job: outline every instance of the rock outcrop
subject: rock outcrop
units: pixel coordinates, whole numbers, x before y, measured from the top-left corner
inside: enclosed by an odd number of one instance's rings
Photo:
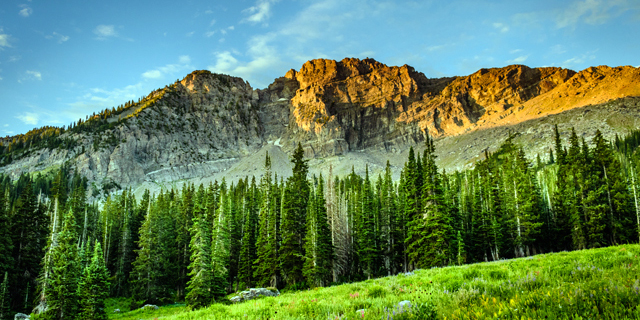
[[[278,290],[274,288],[270,289],[264,288],[252,288],[245,291],[240,292],[240,294],[231,298],[230,297],[230,302],[237,303],[250,300],[255,299],[262,296],[279,296],[280,294]]]
[[[576,119],[563,119],[560,114],[573,114],[580,119],[587,119],[575,110],[586,108],[609,119],[613,116],[610,101],[623,101],[615,107],[626,115],[624,120],[606,121],[601,125],[608,134],[623,133],[626,128],[639,126],[628,119],[637,119],[640,114],[636,97],[640,97],[640,70],[632,67],[593,67],[577,72],[560,68],[531,68],[521,65],[480,70],[468,76],[431,79],[409,66],[391,67],[371,59],[347,59],[340,61],[321,59],[308,61],[297,71],[293,69],[264,89],[256,90],[240,78],[203,71],[196,71],[104,120],[91,119],[86,123],[98,123],[87,129],[66,130],[60,137],[69,147],[32,148],[13,155],[0,170],[15,179],[23,172],[43,171],[68,163],[91,182],[89,197],[124,188],[142,186],[172,186],[178,181],[202,181],[203,177],[221,177],[233,171],[237,174],[260,174],[252,164],[244,161],[271,147],[287,154],[301,142],[312,165],[320,168],[328,163],[337,164],[342,161],[385,161],[422,142],[427,134],[446,142],[444,146],[437,145],[442,167],[456,167],[473,162],[476,155],[501,139],[492,136],[514,127],[527,132],[536,119],[566,123]],[[481,132],[484,136],[471,142],[465,137],[476,137]],[[549,129],[540,125],[532,133]],[[12,141],[10,137],[1,141],[6,145]],[[585,130],[594,128],[591,121]],[[468,141],[452,147],[458,141]]]

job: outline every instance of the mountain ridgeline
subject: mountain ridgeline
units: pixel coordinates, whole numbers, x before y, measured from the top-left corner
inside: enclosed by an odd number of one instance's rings
[[[531,68],[521,65],[480,70],[468,76],[431,79],[409,66],[390,67],[371,59],[346,58],[341,61],[321,59],[308,61],[297,71],[293,69],[264,89],[254,89],[240,78],[203,71],[196,71],[138,101],[88,116],[63,128],[47,127],[35,129],[26,134],[0,139],[0,171],[15,180],[24,172],[46,172],[67,163],[90,183],[89,197],[129,187],[151,188],[180,181],[205,182],[224,177],[233,180],[255,173],[267,151],[276,159],[280,156],[283,167],[274,166],[275,172],[286,177],[292,172],[287,159],[297,144],[301,143],[313,173],[326,171],[331,164],[337,174],[348,174],[353,166],[360,175],[366,162],[374,172],[381,172],[388,158],[393,168],[400,168],[410,146],[422,145],[427,136],[435,138],[441,167],[451,169],[472,165],[485,149],[496,150],[510,132],[522,133],[516,140],[526,146],[525,151],[530,158],[549,151],[553,124],[559,124],[562,133],[573,127],[581,135],[592,139],[596,127],[609,139],[637,127],[640,114],[640,70],[632,67],[592,67],[579,72],[555,67]]]

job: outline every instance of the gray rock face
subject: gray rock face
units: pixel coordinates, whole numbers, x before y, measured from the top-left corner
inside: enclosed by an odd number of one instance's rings
[[[640,72],[633,68],[611,70],[597,77],[585,78],[585,74],[557,68],[530,69],[524,66],[512,66],[499,69],[481,70],[467,77],[429,79],[409,66],[389,67],[373,60],[345,59],[341,61],[319,59],[306,62],[298,72],[292,70],[263,90],[255,90],[243,79],[197,70],[176,83],[153,92],[139,103],[114,114],[105,123],[88,130],[67,130],[59,138],[74,142],[74,147],[53,149],[43,148],[30,150],[3,167],[0,171],[15,180],[24,172],[36,172],[58,167],[68,162],[74,171],[88,178],[90,187],[87,191],[90,198],[129,187],[148,186],[169,187],[180,181],[200,182],[201,178],[220,177],[240,164],[248,169],[235,175],[259,175],[254,166],[240,163],[270,146],[276,146],[288,155],[300,142],[305,150],[305,157],[317,160],[309,163],[321,168],[323,160],[332,157],[338,162],[353,160],[382,166],[390,158],[393,166],[402,166],[405,151],[411,146],[421,146],[427,134],[442,138],[436,144],[440,166],[448,169],[461,169],[460,164],[469,164],[487,147],[494,149],[513,126],[522,125],[515,130],[539,140],[548,130],[538,118],[586,104],[577,100],[580,95],[570,93],[562,110],[532,109],[536,102],[560,89],[569,93],[586,84],[603,92],[613,92],[609,87],[628,87],[630,97],[639,86]],[[596,125],[609,139],[628,128],[640,125],[640,99],[626,98],[614,112],[603,108],[597,123],[588,119],[592,113],[577,112],[568,119],[554,118],[552,122],[569,123],[579,132],[591,132]],[[526,150],[531,156],[548,150],[547,146],[540,144],[539,150]],[[531,122],[523,127],[518,111]],[[585,79],[582,84],[571,84],[578,78]],[[584,101],[600,101],[586,97]],[[276,172],[286,176],[291,172]]]
[[[273,291],[269,289],[263,288],[252,288],[248,290],[240,292],[239,296],[235,296],[230,299],[231,302],[236,303],[251,300],[261,296],[279,296],[280,294],[277,289],[273,289]]]

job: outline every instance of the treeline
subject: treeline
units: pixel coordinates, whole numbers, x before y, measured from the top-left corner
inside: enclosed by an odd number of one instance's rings
[[[258,286],[297,289],[354,281],[426,268],[527,256],[543,252],[591,248],[624,243],[638,243],[640,232],[637,171],[640,165],[637,132],[609,144],[598,130],[589,145],[572,131],[568,145],[563,145],[556,127],[555,144],[548,161],[529,161],[511,135],[496,152],[486,154],[470,171],[447,173],[437,168],[433,140],[427,139],[422,155],[411,149],[398,181],[393,181],[390,164],[375,177],[366,169],[364,177],[353,172],[346,176],[309,176],[301,145],[292,153],[293,174],[286,180],[271,173],[271,159],[266,156],[261,180],[248,177],[232,184],[224,180],[205,186],[186,185],[181,191],[165,190],[154,196],[147,191],[138,201],[129,189],[106,198],[101,209],[86,202],[86,181],[64,167],[51,177],[23,175],[14,186],[7,178],[1,179],[0,234],[0,275],[5,275],[0,292],[0,318],[8,318],[9,312],[37,310],[46,319],[68,319],[70,314],[82,314],[83,320],[103,317],[104,297],[132,297],[133,308],[146,303],[164,304],[182,300],[195,309],[222,300],[230,292]]]

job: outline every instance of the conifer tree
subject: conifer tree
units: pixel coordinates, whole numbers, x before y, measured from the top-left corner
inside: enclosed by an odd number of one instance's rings
[[[105,307],[105,301],[108,297],[110,284],[109,281],[109,273],[106,267],[100,243],[96,243],[90,263],[83,271],[81,280],[78,289],[78,295],[80,299],[79,306],[79,312],[78,319],[89,320],[104,320],[108,319]]]
[[[324,286],[330,283],[332,274],[333,254],[333,250],[331,242],[331,232],[328,224],[324,193],[324,180],[321,175],[317,183],[316,188],[310,191],[307,219],[307,232],[305,240],[305,257],[303,273],[307,280],[307,284],[313,287],[320,286]]]
[[[9,271],[13,264],[13,259],[12,255],[13,245],[11,235],[11,226],[6,206],[5,190],[0,185],[0,275],[4,274]]]
[[[260,183],[260,187],[262,199],[259,210],[258,233],[256,243],[257,257],[254,263],[254,277],[258,285],[276,287],[276,282],[278,271],[277,247],[276,220],[275,212],[277,195],[272,184],[271,160],[267,152],[265,159],[265,163],[264,167],[265,171]]]
[[[13,249],[13,269],[10,275],[10,285],[12,301],[12,310],[20,312],[30,313],[31,303],[35,297],[34,293],[36,286],[36,278],[40,273],[41,267],[40,263],[44,254],[44,248],[47,244],[48,228],[49,220],[44,213],[44,209],[38,205],[36,197],[33,193],[31,177],[25,176],[26,183],[14,205],[14,212],[11,219],[11,230]]]
[[[214,214],[211,251],[212,249],[212,272],[213,272],[211,288],[211,293],[214,298],[222,297],[226,294],[228,286],[228,266],[230,241],[229,234],[230,204],[231,200],[229,197],[228,192],[224,178],[223,179],[220,188],[220,206],[215,215]]]
[[[426,146],[423,159],[422,200],[421,202],[423,206],[422,214],[414,215],[413,219],[410,221],[408,239],[410,239],[408,249],[411,260],[417,267],[421,268],[433,266],[442,266],[447,264],[450,258],[450,244],[453,238],[448,213],[446,209],[443,197],[443,192],[441,184],[441,178],[435,163],[435,150],[432,139],[428,137],[426,141]]]
[[[375,229],[375,218],[374,196],[368,172],[368,166],[365,167],[365,176],[360,194],[360,208],[357,222],[356,223],[358,227],[358,252],[357,252],[363,273],[369,279],[374,276],[377,271],[375,261],[377,254],[375,239],[376,238]]]
[[[291,160],[294,166],[292,176],[288,178],[283,197],[282,208],[282,243],[279,249],[279,253],[281,264],[281,268],[287,284],[295,286],[303,280],[302,267],[304,254],[303,245],[303,241],[305,237],[305,225],[308,197],[302,195],[308,195],[310,187],[307,178],[308,168],[307,161],[303,159],[304,155],[304,151],[299,143],[294,152]]]
[[[187,292],[185,299],[189,307],[193,309],[204,307],[210,304],[212,300],[212,296],[210,290],[213,278],[212,271],[211,245],[212,241],[211,237],[212,233],[209,227],[209,218],[206,209],[206,197],[204,188],[201,184],[194,205],[194,212],[193,221],[190,232],[191,232],[190,252],[189,279],[186,290]]]
[[[62,230],[57,238],[57,243],[52,243],[51,257],[52,265],[50,283],[50,287],[47,292],[46,301],[48,308],[44,315],[44,319],[67,319],[75,317],[78,307],[78,283],[81,272],[79,268],[77,248],[77,236],[75,219],[72,209],[65,214],[63,223]]]
[[[2,283],[0,285],[0,320],[10,319],[10,304],[11,304],[9,292],[9,284],[8,273],[9,272],[5,271]]]
[[[255,177],[254,177],[244,196],[243,203],[244,201],[245,220],[243,226],[243,234],[241,242],[239,273],[239,281],[243,283],[245,287],[251,287],[254,285],[253,270],[253,264],[255,261],[257,256],[256,249],[256,244],[258,225],[258,207],[257,207],[259,200],[258,189],[255,182]]]

